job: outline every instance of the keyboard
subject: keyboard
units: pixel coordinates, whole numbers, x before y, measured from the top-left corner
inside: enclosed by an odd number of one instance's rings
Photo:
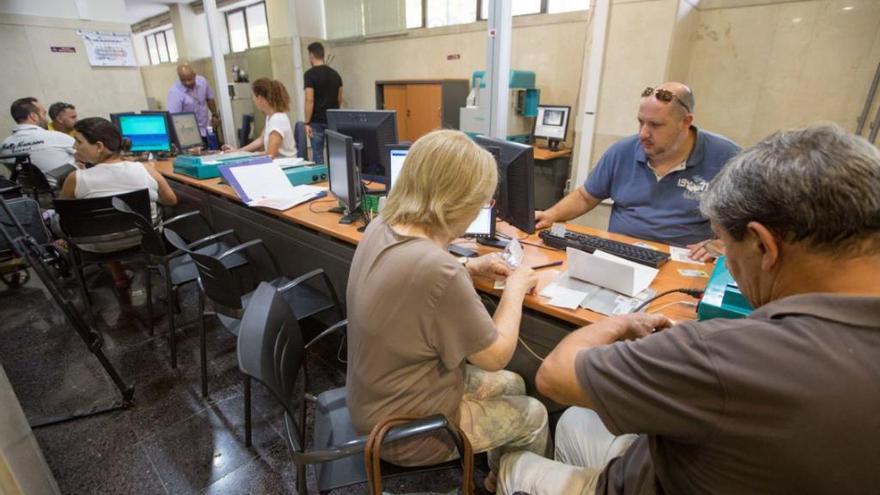
[[[634,262],[652,267],[658,268],[670,259],[669,254],[654,250],[590,235],[567,231],[564,237],[554,236],[548,229],[539,233],[540,237],[546,245],[554,248],[563,249],[569,247],[589,253],[599,250]]]

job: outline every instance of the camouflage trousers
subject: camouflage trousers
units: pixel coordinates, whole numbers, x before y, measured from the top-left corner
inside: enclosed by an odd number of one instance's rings
[[[508,371],[487,372],[470,365],[466,365],[464,394],[460,409],[460,428],[466,433],[475,453],[488,452],[489,465],[493,472],[498,472],[500,458],[505,452],[526,451],[545,457],[548,449],[548,415],[545,407],[536,399],[525,395],[525,385],[523,379],[515,373]],[[457,458],[456,452],[453,458]]]

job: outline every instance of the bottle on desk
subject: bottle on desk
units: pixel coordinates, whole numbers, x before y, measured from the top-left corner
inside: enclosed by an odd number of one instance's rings
[[[219,149],[219,141],[217,135],[215,134],[212,126],[208,126],[206,134],[207,148],[210,150],[215,150]]]

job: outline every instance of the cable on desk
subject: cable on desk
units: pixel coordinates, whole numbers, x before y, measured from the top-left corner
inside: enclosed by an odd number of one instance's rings
[[[681,304],[692,307],[696,307],[698,303],[691,301],[679,300],[664,304],[656,308],[652,308],[652,309],[645,312],[650,313],[655,313],[672,306]]]
[[[699,289],[683,288],[677,288],[662,292],[647,300],[635,308],[632,312],[635,313],[640,312],[651,303],[660,298],[673,293],[683,293],[700,300],[705,291]]]
[[[539,248],[544,249],[551,251],[561,251],[561,249],[554,248],[543,244],[541,244],[525,241],[521,241],[520,240],[521,244],[532,246]]]
[[[525,343],[521,337],[518,337],[519,343],[523,346],[525,350],[529,353],[536,359],[541,362],[545,360],[536,353]]]
[[[329,199],[327,200],[319,200],[313,201],[309,203],[309,211],[313,213],[329,213],[332,208],[326,210],[318,211],[313,208],[314,204],[327,203],[333,203],[338,201],[335,199]]]

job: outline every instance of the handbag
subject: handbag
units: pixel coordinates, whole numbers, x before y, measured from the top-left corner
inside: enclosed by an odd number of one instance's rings
[[[392,428],[420,418],[402,416],[400,417],[390,417],[383,420],[374,426],[368,437],[364,452],[365,462],[365,468],[367,475],[369,489],[371,495],[382,495],[381,451],[381,447],[385,437]],[[456,425],[449,423],[447,427],[449,433],[457,435],[463,452],[459,452],[462,460],[462,481],[463,485],[460,492],[464,495],[474,495],[474,459],[472,447],[466,435]]]

